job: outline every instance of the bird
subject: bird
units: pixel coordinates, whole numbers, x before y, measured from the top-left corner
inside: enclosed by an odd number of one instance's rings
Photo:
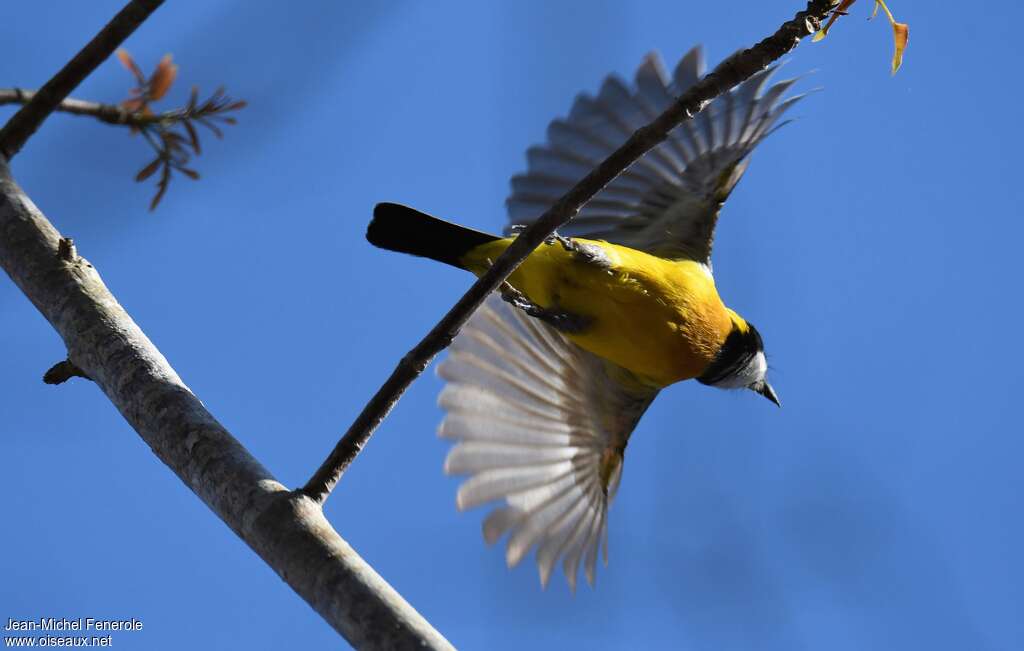
[[[595,585],[598,555],[608,562],[608,510],[621,482],[626,447],[636,426],[661,389],[687,379],[721,389],[748,389],[782,406],[768,379],[763,340],[755,326],[724,304],[715,287],[711,259],[714,231],[721,207],[746,170],[754,147],[785,122],[779,118],[804,95],[784,97],[796,78],[768,84],[777,66],[770,67],[716,98],[704,110],[682,124],[581,208],[578,216],[536,248],[462,328],[437,372],[446,383],[438,401],[445,414],[437,434],[455,442],[444,463],[446,474],[469,475],[456,492],[458,510],[504,501],[483,520],[483,537],[489,545],[508,535],[505,557],[510,568],[535,549],[540,583],[546,587],[558,561],[574,593],[581,563],[589,585]],[[378,203],[366,232],[367,241],[379,248],[429,258],[481,276],[517,234],[640,127],[650,121],[705,74],[703,49],[698,45],[682,57],[670,76],[657,53],[646,55],[631,85],[614,75],[607,77],[596,95],[578,95],[567,117],[550,123],[547,143],[527,150],[528,171],[512,178],[507,207],[510,222],[501,236],[474,230],[397,203]]]

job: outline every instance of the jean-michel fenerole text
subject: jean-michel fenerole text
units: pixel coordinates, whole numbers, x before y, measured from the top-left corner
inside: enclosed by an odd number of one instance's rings
[[[41,617],[37,619],[19,619],[9,618],[4,628],[5,631],[142,631],[143,623],[136,618],[124,619],[102,619],[89,617],[68,619],[68,618]]]

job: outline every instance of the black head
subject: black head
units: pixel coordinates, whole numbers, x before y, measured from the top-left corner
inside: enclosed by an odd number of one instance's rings
[[[752,390],[768,399],[778,406],[781,406],[777,395],[766,379],[767,367],[762,338],[753,325],[740,319],[733,322],[733,328],[711,363],[698,379],[701,383],[725,389],[744,388]]]

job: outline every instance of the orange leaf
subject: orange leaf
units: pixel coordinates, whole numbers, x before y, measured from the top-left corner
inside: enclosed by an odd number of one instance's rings
[[[124,67],[134,75],[137,81],[141,84],[145,83],[145,78],[141,70],[137,65],[127,50],[120,48],[116,53],[118,58]]]
[[[891,64],[891,71],[894,76],[902,65],[903,53],[908,43],[909,35],[909,26],[905,23],[893,22],[895,49]]]
[[[875,0],[872,13],[868,19],[876,17],[879,7],[885,12],[894,32],[895,51],[891,63],[891,70],[894,75],[902,64],[903,54],[908,42],[909,28],[906,23],[900,23],[896,21],[884,0]],[[843,0],[833,11],[827,23],[814,36],[812,41],[816,42],[822,40],[840,15],[846,15],[846,10],[857,0]]]
[[[172,58],[170,54],[166,54],[158,64],[149,82],[149,95],[152,100],[157,100],[162,98],[167,92],[175,80],[177,72],[177,66],[172,63]]]
[[[897,22],[884,0],[876,0],[872,17],[876,16],[879,6],[883,9],[893,29],[895,49],[891,64],[891,72],[894,76],[902,64],[903,53],[908,43],[909,32],[909,28],[907,24]]]

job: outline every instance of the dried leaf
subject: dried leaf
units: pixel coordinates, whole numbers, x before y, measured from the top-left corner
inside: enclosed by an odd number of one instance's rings
[[[129,69],[139,82],[139,88],[133,89],[129,98],[121,103],[121,107],[137,116],[148,118],[129,125],[133,133],[141,133],[157,156],[136,174],[136,181],[144,181],[160,171],[156,191],[150,203],[150,211],[155,210],[165,196],[175,169],[192,180],[200,180],[199,172],[187,166],[192,156],[201,154],[200,140],[195,124],[200,123],[221,139],[224,135],[220,124],[236,124],[236,118],[222,114],[246,108],[248,102],[233,99],[226,95],[223,87],[218,88],[205,100],[200,102],[199,88],[192,86],[187,104],[182,108],[156,113],[150,108],[150,103],[165,96],[176,79],[178,69],[169,53],[162,58],[150,78],[146,80],[130,55],[124,51],[119,51],[118,56],[124,66]]]
[[[141,70],[137,65],[127,50],[121,48],[117,50],[116,54],[119,60],[126,69],[133,74],[140,85],[145,84],[145,78]]]
[[[149,81],[149,96],[151,100],[159,100],[168,92],[176,77],[178,66],[172,63],[172,58],[170,54],[166,54],[161,60]]]
[[[223,132],[214,124],[208,120],[200,118],[195,119],[201,124],[207,128],[211,130],[218,139],[223,139]]]
[[[142,182],[151,176],[159,167],[162,161],[162,158],[158,157],[148,164],[138,172],[135,178],[136,182]]]
[[[872,13],[869,20],[876,16],[879,8],[883,9],[892,27],[894,35],[895,51],[891,63],[891,71],[894,76],[902,64],[903,54],[908,42],[909,26],[905,23],[897,22],[884,0],[875,0]],[[822,40],[840,15],[846,15],[846,10],[857,0],[843,0],[833,12],[825,26],[816,33],[812,40],[816,42]]]
[[[201,152],[199,139],[196,131],[189,120],[183,120],[182,124],[189,136],[190,143],[196,155],[199,155]]]
[[[893,29],[895,50],[891,63],[891,72],[894,76],[902,64],[903,53],[907,45],[909,34],[909,26],[904,23],[898,23],[889,9],[883,0],[875,0],[874,10],[872,14],[872,18],[876,15],[879,7],[883,9]]]
[[[165,165],[159,182],[158,183],[158,190],[156,194],[153,198],[150,205],[150,211],[154,211],[166,192],[170,178],[170,165]]]
[[[894,36],[895,49],[891,64],[891,71],[894,76],[902,65],[903,53],[908,43],[909,35],[909,26],[905,23],[894,22],[892,24]]]

